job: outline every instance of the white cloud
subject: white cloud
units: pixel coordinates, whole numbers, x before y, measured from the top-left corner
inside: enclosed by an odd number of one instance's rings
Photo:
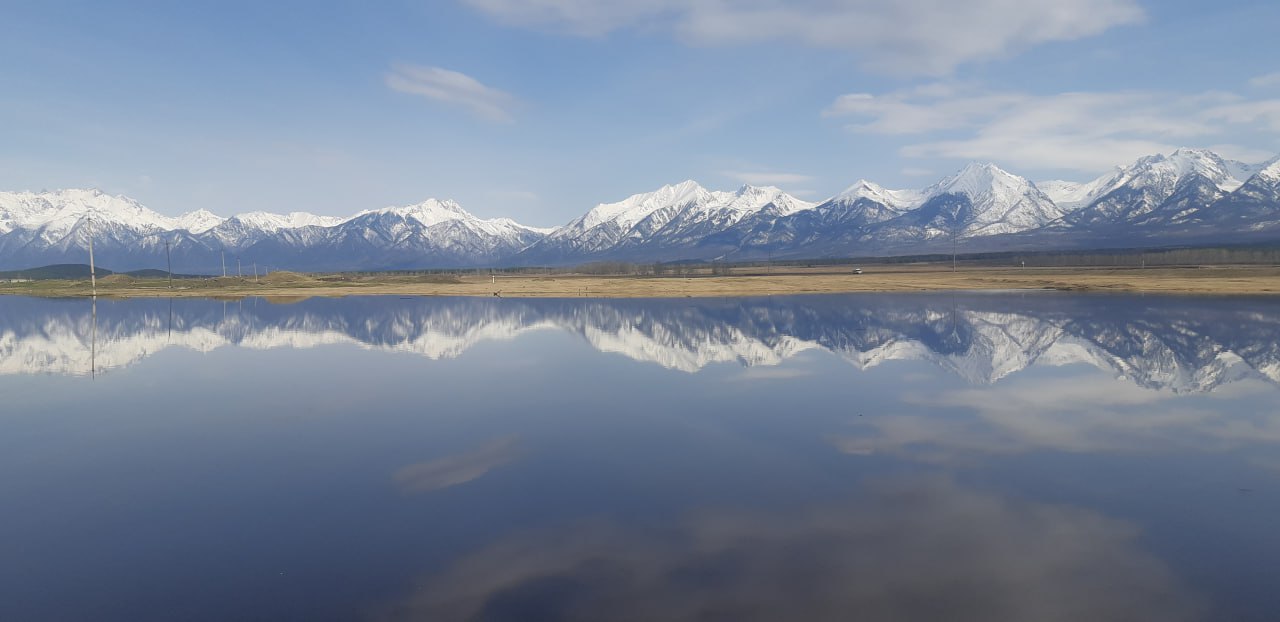
[[[806,183],[813,180],[813,176],[794,173],[762,171],[742,171],[731,170],[720,172],[725,176],[745,184],[757,186],[784,186],[790,184]]]
[[[860,54],[864,68],[889,73],[944,74],[962,63],[999,58],[1042,43],[1073,40],[1096,35],[1116,26],[1141,22],[1146,16],[1135,0],[969,0],[754,0],[750,2],[666,0],[463,0],[468,4],[507,24],[586,36],[602,36],[614,30],[626,28],[670,32],[691,45],[712,45],[779,41],[824,48],[852,50]]]
[[[513,122],[511,111],[516,99],[506,92],[485,85],[474,78],[462,73],[437,67],[406,65],[397,65],[386,76],[385,81],[388,87],[399,92],[418,95],[437,101],[462,107],[481,119],[499,122]]]
[[[1207,148],[1227,158],[1245,162],[1260,163],[1276,157],[1277,152],[1231,144],[1214,144]]]
[[[1252,86],[1261,88],[1265,87],[1280,86],[1280,72],[1276,72],[1254,77],[1248,82]]]
[[[1184,94],[1151,91],[1075,92],[1041,95],[1012,91],[994,91],[966,84],[937,83],[881,94],[856,93],[839,96],[822,114],[827,117],[848,117],[856,120],[846,127],[858,133],[906,136],[929,136],[925,141],[907,144],[899,150],[904,157],[993,160],[1021,167],[1097,172],[1145,155],[1170,151],[1184,144],[1202,145],[1241,132],[1280,132],[1280,99],[1252,100],[1231,93],[1215,92]],[[1219,143],[1217,147],[1226,152],[1255,161],[1265,159],[1261,148]]]

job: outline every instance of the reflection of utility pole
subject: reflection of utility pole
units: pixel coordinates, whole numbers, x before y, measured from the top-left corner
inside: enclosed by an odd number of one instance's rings
[[[170,246],[170,242],[166,240],[165,244],[166,248],[166,255],[168,275],[168,288],[172,290],[173,282],[173,276],[171,260]]]
[[[91,349],[91,379],[96,379],[96,328],[97,324],[96,317],[96,294],[92,300],[92,316]]]

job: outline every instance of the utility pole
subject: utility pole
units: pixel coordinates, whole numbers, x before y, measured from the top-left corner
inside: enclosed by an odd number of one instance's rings
[[[227,276],[226,271],[225,255],[225,251],[221,251],[222,274],[224,278]]]
[[[165,244],[166,248],[166,255],[168,275],[168,288],[171,289],[173,288],[173,276],[171,260],[170,246],[170,242],[166,240]]]
[[[237,274],[238,278],[243,278],[243,276],[241,268],[241,261],[239,257],[236,257],[237,270]]]
[[[87,215],[88,235],[88,245],[90,268],[92,295],[96,302],[96,275],[93,246],[93,239],[92,214]],[[95,305],[95,319],[96,317],[96,303]],[[95,327],[96,330],[96,322]]]
[[[955,202],[952,213],[951,234],[953,249],[953,256],[952,269],[953,273],[956,272],[957,240],[957,229],[959,225],[960,205]]]
[[[255,283],[259,283],[258,271],[256,261],[253,264]]]

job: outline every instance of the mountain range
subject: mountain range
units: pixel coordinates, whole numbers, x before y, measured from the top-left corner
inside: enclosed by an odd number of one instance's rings
[[[690,180],[597,206],[559,228],[530,227],[505,218],[480,219],[450,200],[429,199],[414,205],[367,210],[345,218],[294,212],[287,214],[252,212],[224,218],[203,210],[172,217],[162,216],[130,198],[81,189],[46,192],[0,192],[0,269],[19,269],[55,263],[83,263],[91,235],[99,264],[119,271],[165,267],[166,246],[178,272],[216,274],[237,259],[271,269],[323,271],[578,264],[595,261],[662,262],[684,260],[713,261],[864,256],[949,251],[954,247],[970,252],[1266,242],[1280,240],[1280,157],[1258,165],[1229,160],[1207,149],[1179,149],[1168,155],[1150,155],[1085,183],[1052,180],[1033,182],[991,164],[973,163],[923,189],[892,190],[863,179],[826,201],[808,202],[774,187],[745,186],[735,191],[711,191]]]
[[[990,385],[1034,366],[1086,365],[1142,387],[1185,393],[1203,393],[1247,378],[1280,385],[1280,323],[1273,301],[1116,296],[1103,305],[1083,297],[1046,293],[1037,295],[859,295],[681,301],[610,299],[363,298],[311,299],[283,306],[252,299],[241,303],[189,299],[101,301],[12,298],[0,307],[0,374],[88,374],[126,367],[172,347],[206,352],[229,346],[258,349],[307,348],[337,344],[417,354],[432,359],[455,358],[480,343],[512,339],[531,331],[558,330],[577,335],[594,349],[690,374],[712,365],[774,366],[807,352],[827,352],[864,371],[897,361],[925,362],[974,385]]]

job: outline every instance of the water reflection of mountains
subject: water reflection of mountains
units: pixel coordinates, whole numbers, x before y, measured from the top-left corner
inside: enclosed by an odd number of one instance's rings
[[[312,299],[286,305],[251,299],[239,302],[153,299],[97,302],[95,318],[89,301],[7,298],[0,307],[0,374],[78,374],[127,366],[172,346],[205,351],[228,345],[259,349],[353,343],[372,348],[415,352],[434,359],[455,357],[481,341],[508,339],[530,330],[559,329],[579,335],[597,349],[691,373],[717,361],[772,366],[805,350],[828,350],[862,370],[895,360],[925,360],[976,384],[989,384],[1032,365],[1090,364],[1147,387],[1191,392],[1211,390],[1227,382],[1255,376],[1280,383],[1280,302],[1264,298],[1232,299],[1044,294],[878,294],[810,297],[694,300],[580,300],[576,299],[392,298]]]

